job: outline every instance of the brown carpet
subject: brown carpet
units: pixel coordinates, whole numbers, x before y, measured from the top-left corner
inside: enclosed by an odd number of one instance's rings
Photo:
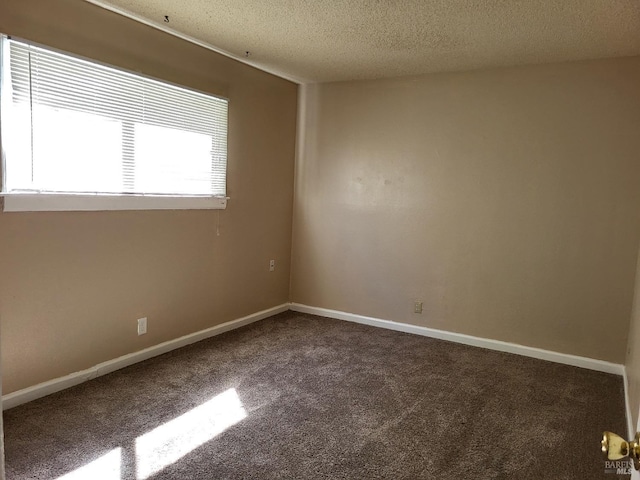
[[[189,346],[5,412],[7,479],[53,479],[72,472],[75,478],[100,478],[80,468],[88,464],[107,472],[106,463],[115,461],[116,476],[104,474],[104,479],[374,479],[604,479],[626,478],[607,473],[598,446],[603,429],[625,434],[623,387],[621,377],[397,332],[308,315],[287,312],[257,323]],[[156,434],[169,438],[181,421],[187,429],[162,447],[144,441]]]

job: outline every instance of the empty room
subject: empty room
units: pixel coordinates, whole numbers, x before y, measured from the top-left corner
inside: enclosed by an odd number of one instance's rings
[[[9,480],[310,479],[640,479],[640,182],[640,0],[424,1],[64,0],[0,0],[0,371],[1,377],[0,478]]]

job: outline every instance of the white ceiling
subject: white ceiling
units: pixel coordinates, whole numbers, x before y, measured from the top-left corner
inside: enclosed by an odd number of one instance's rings
[[[258,67],[301,83],[312,82],[380,78],[434,72],[457,71],[500,66],[556,62],[609,57],[640,55],[640,0],[266,0],[86,0],[198,42]],[[170,23],[163,22],[166,14]]]

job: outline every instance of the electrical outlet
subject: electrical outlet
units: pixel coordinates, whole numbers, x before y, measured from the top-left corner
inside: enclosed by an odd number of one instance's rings
[[[269,265],[269,271],[272,272],[275,270],[275,260],[270,260]]]
[[[147,333],[147,318],[145,317],[143,318],[139,318],[137,321],[137,329],[138,335],[142,335]]]
[[[421,314],[423,311],[423,302],[417,302],[417,300],[414,304],[414,313]]]

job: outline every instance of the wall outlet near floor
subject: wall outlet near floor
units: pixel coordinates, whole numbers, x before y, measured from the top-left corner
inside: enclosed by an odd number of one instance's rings
[[[270,260],[269,265],[269,271],[272,272],[275,270],[275,260]]]
[[[142,335],[147,333],[147,317],[143,317],[145,318],[139,318],[137,321],[137,329],[138,335]]]
[[[417,300],[414,304],[414,313],[421,314],[423,311],[423,302],[419,302]]]

